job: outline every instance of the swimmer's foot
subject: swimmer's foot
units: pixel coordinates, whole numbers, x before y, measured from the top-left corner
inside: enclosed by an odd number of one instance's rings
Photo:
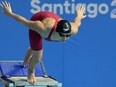
[[[29,68],[28,73],[27,82],[29,82],[31,84],[35,85],[36,81],[35,74],[34,75],[34,70],[30,70]]]
[[[28,48],[25,58],[23,64],[24,67],[27,67],[29,63],[31,58],[32,58],[32,49],[30,48]]]
[[[23,66],[26,67],[27,67],[31,58],[32,57],[27,57],[24,59]]]

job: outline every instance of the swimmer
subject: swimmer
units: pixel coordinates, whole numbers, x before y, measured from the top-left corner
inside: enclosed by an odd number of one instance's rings
[[[36,82],[34,69],[37,64],[41,61],[43,52],[42,45],[42,39],[44,39],[48,41],[57,42],[63,42],[67,41],[70,37],[78,33],[78,30],[81,24],[81,20],[85,18],[87,16],[85,15],[84,14],[85,8],[84,6],[80,6],[78,7],[76,13],[76,17],[72,20],[74,21],[70,22],[67,20],[62,18],[56,14],[52,12],[45,11],[39,12],[33,15],[30,20],[29,20],[22,16],[14,13],[12,10],[10,3],[6,1],[3,1],[0,5],[3,9],[3,14],[4,14],[16,20],[17,22],[22,23],[22,25],[26,26],[29,31],[29,34],[30,46],[27,50],[26,56],[25,57],[24,62],[23,64],[25,68],[29,63],[29,66],[27,80],[30,83],[35,84]]]

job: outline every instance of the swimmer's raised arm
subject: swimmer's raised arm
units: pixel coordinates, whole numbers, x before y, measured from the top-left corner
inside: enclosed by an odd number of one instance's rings
[[[82,25],[81,24],[81,20],[85,18],[86,16],[85,14],[84,16],[85,8],[84,6],[81,6],[77,8],[76,17],[75,16],[74,23],[78,26]]]
[[[30,29],[35,30],[33,31],[37,31],[39,28],[40,31],[45,30],[45,28],[44,24],[40,21],[32,21],[28,20],[25,18],[19,15],[12,12],[12,10],[11,6],[9,2],[4,1],[4,3],[3,1],[0,5],[3,9],[3,14],[4,14],[15,19],[16,21],[20,22],[24,25]]]
[[[71,24],[74,30],[73,29],[74,32],[72,33],[76,34],[78,31],[78,29],[81,24],[81,20],[85,18],[86,16],[85,14],[84,16],[85,8],[84,6],[79,6],[77,9],[76,13],[76,17],[75,17],[73,22],[71,22]]]

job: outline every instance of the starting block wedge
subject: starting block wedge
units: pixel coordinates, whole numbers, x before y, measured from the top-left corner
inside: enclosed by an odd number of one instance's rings
[[[35,73],[36,79],[37,81],[35,85],[33,85],[27,82],[28,68],[30,67],[23,67],[23,61],[0,61],[0,82],[2,83],[3,87],[62,87],[62,83],[60,83],[55,79],[48,75],[47,75],[44,65],[42,61],[35,67]]]

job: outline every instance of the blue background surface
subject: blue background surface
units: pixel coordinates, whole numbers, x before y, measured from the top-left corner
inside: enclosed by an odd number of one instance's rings
[[[8,0],[11,4],[14,13],[20,14],[21,15],[28,19],[33,15],[32,10],[35,12],[38,11],[42,11],[46,10],[55,12],[63,18],[73,22],[74,19],[76,14],[74,9],[72,8],[75,6],[80,3],[83,3],[86,7],[86,13],[87,17],[83,20],[82,19],[82,24],[80,28],[79,27],[79,32],[69,40],[67,42],[63,43],[50,42],[43,40],[43,48],[44,50],[43,59],[45,66],[46,69],[49,75],[53,76],[55,78],[59,81],[63,83],[63,87],[116,87],[116,8],[116,0],[87,0],[89,1],[81,0],[49,0]],[[27,49],[29,46],[28,33],[28,29],[24,26],[13,19],[3,15],[4,14],[0,13],[0,60],[23,60]],[[56,9],[56,11],[54,6],[59,3],[61,7],[61,9]],[[69,7],[67,7],[63,5],[67,5]],[[111,14],[113,15],[115,16],[111,16]],[[1,7],[0,10],[2,10]]]

